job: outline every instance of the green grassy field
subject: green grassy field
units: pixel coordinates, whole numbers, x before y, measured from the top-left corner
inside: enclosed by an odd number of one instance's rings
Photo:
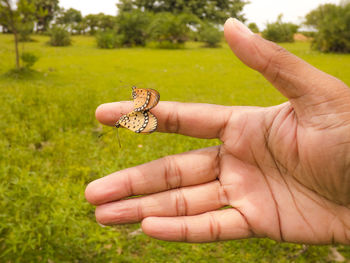
[[[139,232],[139,224],[103,228],[96,223],[93,208],[84,200],[84,190],[88,182],[118,170],[146,162],[163,156],[217,144],[217,140],[200,140],[179,135],[155,133],[149,136],[142,136],[120,129],[122,148],[118,146],[115,131],[98,138],[102,131],[113,130],[98,124],[94,116],[95,108],[101,103],[131,99],[131,85],[157,89],[161,95],[161,99],[186,102],[200,102],[230,105],[246,105],[269,106],[286,101],[274,88],[257,73],[247,68],[234,56],[226,45],[218,49],[201,48],[199,44],[190,43],[182,50],[160,50],[145,48],[106,50],[97,49],[93,37],[73,37],[73,46],[61,48],[46,46],[47,37],[33,37],[37,41],[21,45],[19,49],[36,53],[41,58],[34,67],[37,73],[22,79],[12,79],[5,74],[14,66],[13,43],[12,36],[0,34],[0,206],[0,262],[292,262],[330,262],[330,246],[311,246],[302,254],[302,245],[281,244],[265,239],[259,240],[255,239],[205,244],[188,244],[164,242],[152,239]],[[309,49],[309,43],[295,43],[282,45],[315,66],[341,79],[350,86],[350,55],[321,54]],[[346,258],[350,260],[350,247],[336,246],[337,250]]]

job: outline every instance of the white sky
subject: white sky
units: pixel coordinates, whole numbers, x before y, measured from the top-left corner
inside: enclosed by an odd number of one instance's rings
[[[255,22],[262,30],[265,26],[266,22],[272,22],[276,21],[278,15],[282,13],[283,15],[283,21],[288,22],[300,23],[305,15],[311,10],[317,7],[318,5],[326,3],[334,3],[338,4],[341,0],[250,0],[251,3],[245,6],[244,12],[249,22]],[[117,0],[101,0],[97,1],[91,0],[60,0],[60,6],[66,9],[71,7],[81,11],[83,15],[94,14],[101,12],[106,14],[115,15],[117,12],[116,4]]]

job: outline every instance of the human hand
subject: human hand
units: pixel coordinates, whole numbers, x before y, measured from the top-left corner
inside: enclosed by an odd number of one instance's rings
[[[350,89],[339,80],[320,71],[276,45],[252,33],[235,20],[229,19],[225,25],[225,36],[233,52],[247,65],[263,74],[289,101],[280,105],[266,108],[250,107],[230,107],[214,105],[161,102],[151,111],[158,117],[158,132],[177,133],[200,138],[220,138],[222,145],[166,157],[139,166],[126,169],[89,183],[85,193],[88,201],[96,206],[96,220],[105,225],[142,222],[142,230],[148,235],[162,240],[194,242],[204,242],[255,237],[266,237],[279,241],[319,244],[338,243],[350,244]],[[128,112],[133,108],[130,101],[100,105],[96,112],[97,119],[104,124],[113,125],[123,112]],[[137,198],[121,200],[132,195],[145,195]],[[225,206],[232,206],[226,209],[219,209]]]

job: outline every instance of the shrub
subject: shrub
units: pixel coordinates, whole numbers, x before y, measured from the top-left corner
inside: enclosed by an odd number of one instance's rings
[[[147,37],[147,29],[149,25],[150,21],[150,14],[146,12],[143,12],[136,10],[128,12],[121,12],[117,17],[117,33],[119,36],[121,44],[125,46],[145,46],[148,35]]]
[[[253,22],[248,24],[248,28],[254,33],[259,33],[260,31],[256,23]]]
[[[306,23],[304,24],[314,27],[317,31],[313,40],[312,47],[319,50],[323,52],[333,52],[350,53],[350,1],[342,5],[326,4],[320,6],[306,15]]]
[[[108,49],[112,49],[117,47],[122,46],[124,40],[124,36],[122,35],[117,35],[116,32],[112,31],[101,31],[96,34],[97,47],[98,46],[99,48]]]
[[[196,23],[197,18],[192,15],[186,14],[175,15],[171,13],[167,12],[162,12],[155,15],[148,29],[149,34],[151,39],[160,43],[162,42],[166,42],[175,44],[179,44],[184,43],[188,40],[190,31],[189,25],[192,23]]]
[[[70,34],[66,28],[58,26],[53,26],[49,32],[50,38],[49,44],[53,46],[67,46],[71,44],[71,39]]]
[[[29,69],[38,61],[39,57],[32,53],[28,52],[23,52],[21,56],[21,61],[22,59],[25,68]]]
[[[214,47],[218,46],[222,39],[222,32],[220,32],[217,28],[212,25],[208,24],[204,24],[200,27],[199,32],[199,40],[203,42],[209,47]]]
[[[298,26],[292,23],[286,23],[282,22],[282,15],[280,15],[275,23],[268,23],[266,29],[262,32],[262,36],[266,39],[276,42],[294,42],[294,35],[298,30]]]

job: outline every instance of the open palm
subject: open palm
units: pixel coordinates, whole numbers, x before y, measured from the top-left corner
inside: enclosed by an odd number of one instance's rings
[[[201,138],[220,138],[222,145],[163,158],[146,164],[120,171],[90,183],[86,190],[86,200],[97,206],[96,213],[97,220],[103,224],[118,224],[142,221],[142,227],[145,233],[156,238],[175,241],[204,242],[253,237],[268,237],[274,240],[320,244],[339,242],[350,244],[350,90],[340,81],[316,69],[272,43],[252,34],[238,22],[231,19],[225,24],[225,36],[232,49],[245,64],[259,71],[290,100],[284,104],[268,108],[248,107],[230,107],[202,104],[187,104],[172,102],[161,102],[152,112],[159,118],[158,132],[173,132]],[[131,102],[103,104],[97,109],[96,116],[104,124],[113,124],[123,112],[128,112],[133,107]],[[120,200],[130,196],[142,194],[146,196],[124,200]]]

